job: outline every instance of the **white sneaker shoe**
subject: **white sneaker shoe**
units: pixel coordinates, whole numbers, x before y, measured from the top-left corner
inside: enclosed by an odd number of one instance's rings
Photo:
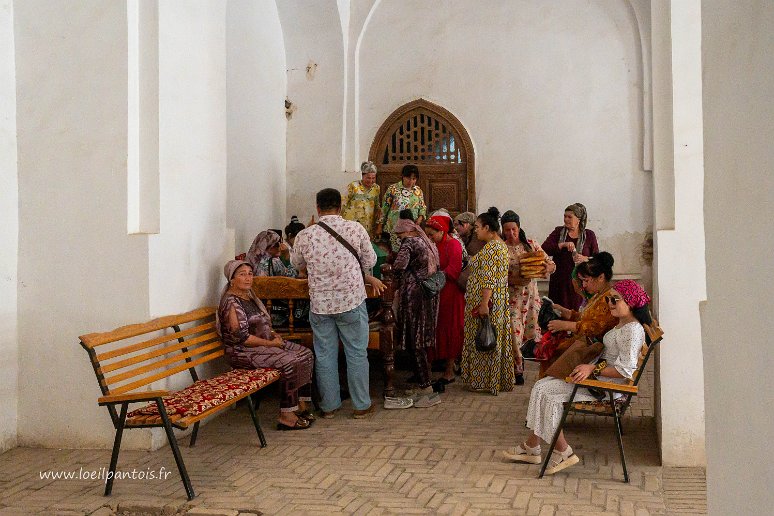
[[[430,393],[422,396],[414,402],[414,407],[419,408],[428,408],[440,404],[442,401],[440,394],[436,393]]]
[[[414,404],[413,398],[388,397],[384,397],[384,409],[402,409],[411,408]]]
[[[539,445],[533,448],[526,446],[526,444],[521,444],[517,446],[504,451],[502,456],[512,461],[533,464],[540,464],[542,461],[541,454],[541,450]]]
[[[413,401],[415,405],[418,400],[425,396],[430,395],[434,393],[432,386],[429,386],[425,388],[418,388],[412,392],[409,396]]]

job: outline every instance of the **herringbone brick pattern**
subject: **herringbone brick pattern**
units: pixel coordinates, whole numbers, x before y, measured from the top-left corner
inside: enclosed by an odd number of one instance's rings
[[[368,420],[352,420],[348,402],[333,420],[318,420],[310,431],[280,432],[273,429],[277,400],[267,398],[261,410],[269,446],[261,450],[245,407],[241,406],[202,428],[196,448],[188,448],[181,439],[182,451],[198,498],[187,503],[169,448],[151,452],[121,452],[118,470],[158,471],[162,466],[173,473],[165,480],[117,479],[111,498],[102,497],[103,483],[99,480],[40,480],[41,470],[98,471],[109,462],[109,450],[68,450],[14,449],[0,456],[0,514],[229,514],[447,514],[494,515],[499,514],[558,515],[707,513],[703,469],[663,469],[659,464],[651,396],[642,397],[624,421],[625,441],[631,484],[624,484],[611,421],[593,416],[575,417],[567,437],[582,460],[580,464],[552,477],[537,480],[538,466],[507,463],[499,453],[525,436],[524,415],[535,370],[528,368],[527,385],[497,396],[468,392],[458,382],[449,386],[441,405],[427,409],[380,410]],[[652,372],[642,380],[652,386]]]

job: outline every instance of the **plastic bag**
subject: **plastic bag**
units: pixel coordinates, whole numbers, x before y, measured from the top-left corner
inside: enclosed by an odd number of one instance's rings
[[[476,349],[480,352],[490,352],[497,348],[497,340],[496,331],[488,316],[481,319],[480,326],[475,338]]]

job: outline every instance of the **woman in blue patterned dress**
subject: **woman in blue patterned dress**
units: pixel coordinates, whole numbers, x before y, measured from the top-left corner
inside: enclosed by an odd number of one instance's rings
[[[507,247],[498,234],[500,229],[498,208],[490,208],[487,212],[480,214],[475,223],[476,238],[486,243],[482,250],[470,258],[469,266],[470,272],[465,296],[466,306],[462,360],[462,379],[473,390],[490,392],[496,395],[499,391],[512,391],[514,383],[514,358],[512,346],[508,284],[509,255]],[[495,329],[497,337],[497,347],[491,352],[481,352],[476,349],[475,338],[482,316],[488,316]]]

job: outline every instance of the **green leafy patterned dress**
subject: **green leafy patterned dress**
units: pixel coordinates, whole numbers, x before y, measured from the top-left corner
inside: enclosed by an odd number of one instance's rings
[[[465,295],[466,303],[463,350],[462,355],[462,380],[473,389],[489,391],[495,394],[501,391],[512,391],[514,383],[514,362],[507,277],[509,265],[509,253],[506,245],[502,240],[494,239],[485,245],[483,249],[470,258],[469,267],[471,271]],[[471,310],[480,304],[482,297],[482,289],[492,289],[490,319],[495,328],[497,336],[497,346],[495,350],[483,353],[476,350],[475,337],[480,325],[480,319],[471,315]]]

